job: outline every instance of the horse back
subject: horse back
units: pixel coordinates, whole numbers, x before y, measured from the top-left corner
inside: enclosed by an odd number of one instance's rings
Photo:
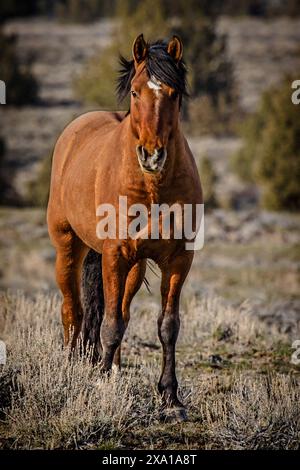
[[[124,118],[126,114],[125,112],[92,111],[81,115],[67,125],[58,139],[55,149],[55,154],[58,148],[62,144],[65,148],[65,144],[73,140],[79,140],[94,134],[96,131],[98,139],[101,135],[105,135],[116,127]]]
[[[52,172],[52,177],[55,176],[56,180],[62,178],[66,170],[74,162],[74,155],[78,153],[83,146],[92,142],[102,143],[107,137],[125,117],[125,112],[119,112],[93,111],[84,114],[78,117],[66,126],[56,143],[53,155]],[[51,186],[56,182],[52,179]]]

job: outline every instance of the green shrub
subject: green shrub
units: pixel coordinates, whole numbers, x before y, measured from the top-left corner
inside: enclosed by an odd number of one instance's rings
[[[227,40],[226,36],[217,34],[216,25],[216,19],[208,16],[203,16],[201,9],[195,10],[192,2],[187,2],[187,5],[182,8],[181,15],[181,19],[173,31],[180,36],[184,44],[185,58],[189,67],[190,90],[192,97],[196,97],[206,95],[210,97],[214,106],[218,106],[221,96],[225,98],[229,104],[234,98],[233,87],[234,89],[233,67],[227,56]]]
[[[5,162],[6,145],[4,137],[0,137],[0,205],[20,205],[20,201],[19,201],[15,190],[12,183],[13,178],[12,177],[10,168],[6,167]]]
[[[187,116],[189,125],[188,130],[190,134],[209,133],[218,135],[234,131],[233,119],[237,117],[237,98],[233,73],[233,67],[227,55],[227,36],[217,34],[216,16],[204,16],[198,7],[198,11],[191,0],[186,7],[182,7],[180,22],[174,30],[182,39],[185,47],[185,58],[189,71],[190,94],[191,98],[188,104]]]
[[[215,191],[215,186],[217,179],[217,175],[216,175],[212,161],[207,156],[203,156],[200,160],[198,168],[199,173],[203,190],[205,208],[213,208],[217,206],[217,203]]]
[[[248,117],[240,127],[240,133],[245,143],[240,150],[231,156],[231,168],[242,180],[248,183],[254,183],[255,179],[254,171],[253,170],[254,162],[257,152],[257,147],[260,137],[261,128],[264,124],[264,116],[259,112]]]
[[[51,170],[52,160],[52,154],[49,154],[41,163],[39,170],[35,179],[29,183],[27,192],[28,196],[28,201],[29,205],[40,207],[46,207],[48,202],[50,183]]]
[[[292,103],[291,98],[292,91],[291,85],[293,78],[287,77],[279,87],[273,88],[263,95],[258,111],[248,119],[243,129],[244,145],[240,152],[233,158],[233,169],[244,179],[255,182],[262,188],[262,206],[272,210],[286,210],[295,211],[300,209],[300,145],[300,121],[299,117],[300,107]]]
[[[119,24],[114,33],[112,44],[89,59],[81,74],[74,81],[74,90],[77,98],[82,99],[85,103],[97,105],[103,109],[110,110],[116,109],[117,105],[115,93],[115,86],[118,68],[118,56],[120,52],[128,58],[131,54],[131,47],[135,37],[142,31],[147,39],[157,39],[157,30],[163,38],[167,33],[168,29],[163,14],[161,0],[146,0],[138,4],[132,13],[132,2],[129,0],[118,1],[117,12],[116,14],[119,21]],[[121,109],[126,109],[128,106],[128,101],[121,104]]]
[[[112,15],[114,13],[116,1],[114,0],[61,0],[55,3],[54,9],[54,13],[57,18],[61,21],[66,22],[70,22],[85,23],[93,21],[99,17],[108,16]]]
[[[193,133],[206,132],[218,134],[233,130],[232,117],[237,115],[236,110],[236,97],[231,63],[228,59],[226,48],[226,37],[218,35],[216,31],[216,20],[209,3],[200,4],[193,0],[188,0],[177,2],[172,9],[168,0],[145,0],[141,2],[135,2],[131,0],[123,0],[118,2],[116,13],[118,24],[113,39],[112,45],[99,52],[89,61],[79,77],[75,80],[74,85],[76,96],[89,104],[94,104],[106,109],[116,109],[116,102],[114,88],[118,66],[117,59],[119,51],[128,58],[131,54],[131,48],[134,38],[142,32],[147,40],[154,40],[177,34],[182,38],[184,45],[184,55],[189,72],[189,85],[191,100],[185,103],[182,111],[183,119],[188,122],[188,131]],[[203,100],[207,105],[208,112],[203,111]],[[170,15],[176,14],[176,18]]]
[[[117,60],[118,52],[114,46],[109,46],[101,53],[90,58],[81,75],[75,79],[73,87],[76,96],[87,104],[96,104],[103,109],[108,110],[116,109],[116,102],[114,82],[117,74]]]
[[[191,135],[199,135],[212,134],[216,136],[231,135],[235,135],[237,130],[237,117],[239,112],[236,105],[237,103],[229,105],[226,101],[225,96],[221,95],[219,98],[217,107],[214,105],[211,97],[207,94],[203,94],[203,95],[190,99],[188,103],[188,116],[185,122],[185,130]],[[236,110],[236,114],[234,114],[234,110]]]
[[[29,66],[23,67],[20,64],[16,54],[16,43],[17,37],[14,35],[6,36],[0,31],[0,40],[1,62],[1,79],[6,83],[6,101],[8,105],[23,105],[36,102],[38,93],[38,84],[30,71]]]

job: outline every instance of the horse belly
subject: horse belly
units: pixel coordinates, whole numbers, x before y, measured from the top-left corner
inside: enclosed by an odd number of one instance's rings
[[[122,243],[122,251],[125,258],[135,261],[148,258],[153,260],[159,265],[161,265],[169,259],[172,259],[173,256],[185,249],[185,242],[182,240],[145,240],[139,239],[137,240],[127,240]]]

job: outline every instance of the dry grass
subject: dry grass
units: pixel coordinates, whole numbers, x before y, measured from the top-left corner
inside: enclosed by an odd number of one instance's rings
[[[160,370],[160,352],[156,332],[157,304],[145,300],[136,302],[124,346],[125,366],[121,374],[114,374],[110,377],[101,377],[98,368],[91,366],[87,357],[75,357],[70,361],[62,346],[60,318],[60,299],[54,295],[41,295],[29,298],[21,294],[1,294],[0,337],[6,341],[8,352],[8,363],[0,368],[0,399],[1,403],[0,428],[0,447],[5,448],[195,448],[256,449],[261,448],[284,449],[299,449],[300,427],[300,405],[298,369],[290,364],[289,338],[273,328],[269,328],[254,316],[250,305],[246,303],[238,308],[228,307],[216,298],[198,299],[194,296],[184,299],[182,306],[182,329],[178,344],[178,373],[181,385],[180,393],[189,410],[189,422],[173,426],[160,421],[160,399],[155,390]]]
[[[215,397],[215,392],[220,385],[215,377],[208,381],[206,385],[202,386],[202,395],[200,399],[198,394],[191,397],[192,403],[199,411],[203,421],[207,423],[208,434],[211,438],[210,447],[230,449],[299,449],[300,435],[300,416],[299,389],[296,381],[292,377],[279,374],[270,373],[265,376],[259,376],[253,377],[253,373],[248,375],[244,373],[228,378],[227,387],[225,383]]]

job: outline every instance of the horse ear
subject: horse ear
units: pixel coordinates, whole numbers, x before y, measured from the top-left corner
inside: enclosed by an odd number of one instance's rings
[[[136,63],[138,64],[142,62],[146,57],[147,51],[148,49],[147,44],[144,39],[143,34],[139,34],[141,35],[137,36],[133,44],[132,51],[133,57]]]
[[[167,51],[171,57],[176,61],[174,62],[178,62],[182,59],[183,51],[183,45],[181,39],[176,35],[175,34],[169,42],[167,49]]]

